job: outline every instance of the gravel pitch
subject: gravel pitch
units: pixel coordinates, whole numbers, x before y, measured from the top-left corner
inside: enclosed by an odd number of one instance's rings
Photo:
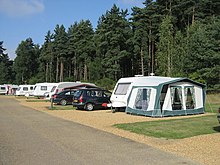
[[[220,165],[220,159],[219,155],[220,149],[220,134],[218,133],[207,135],[198,136],[190,138],[181,139],[175,140],[169,140],[161,138],[156,138],[140,135],[112,127],[113,124],[138,122],[145,121],[151,121],[169,119],[171,118],[154,118],[139,116],[125,114],[124,112],[119,112],[113,113],[109,110],[103,110],[95,111],[87,112],[89,111],[69,110],[47,110],[51,103],[47,102],[26,102],[26,99],[17,99],[21,104],[49,114],[58,117],[85,125],[108,132],[136,141],[147,144],[153,147],[185,157],[189,158],[202,164],[211,165]],[[171,117],[172,119],[181,118],[195,117],[197,116],[184,116],[180,117]],[[207,115],[206,113],[202,115]]]

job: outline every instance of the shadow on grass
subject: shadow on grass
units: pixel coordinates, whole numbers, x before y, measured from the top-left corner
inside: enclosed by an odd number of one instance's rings
[[[220,124],[219,126],[213,127],[213,130],[217,132],[220,132]]]

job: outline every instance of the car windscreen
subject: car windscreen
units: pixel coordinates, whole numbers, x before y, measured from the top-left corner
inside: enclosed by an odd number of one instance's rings
[[[53,87],[50,92],[53,92],[56,88],[58,86],[53,86]]]
[[[129,87],[131,83],[118,83],[117,87],[114,93],[116,95],[126,95]]]

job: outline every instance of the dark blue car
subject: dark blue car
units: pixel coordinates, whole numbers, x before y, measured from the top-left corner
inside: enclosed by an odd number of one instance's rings
[[[60,92],[56,94],[55,93],[52,97],[53,99],[53,103],[62,105],[64,106],[69,104],[70,105],[72,104],[73,96],[76,90],[65,90]]]
[[[107,108],[107,104],[111,102],[110,101],[111,92],[98,88],[94,88],[90,89],[80,89],[75,92],[73,98],[73,106],[77,107],[77,109],[84,109],[90,111],[91,111],[94,109],[98,109]]]

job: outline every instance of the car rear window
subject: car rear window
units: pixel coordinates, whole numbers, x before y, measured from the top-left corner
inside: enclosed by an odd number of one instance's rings
[[[119,95],[126,95],[127,93],[127,91],[131,83],[118,83],[117,87],[114,93],[114,94]]]
[[[82,93],[83,92],[79,90],[74,93],[74,97],[80,97]]]

